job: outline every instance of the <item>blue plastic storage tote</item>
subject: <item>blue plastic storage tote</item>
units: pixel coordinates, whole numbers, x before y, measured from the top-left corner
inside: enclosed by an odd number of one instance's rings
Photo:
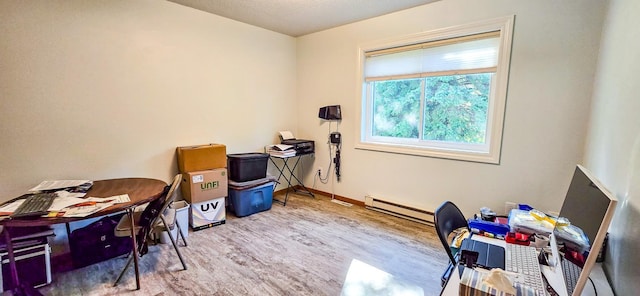
[[[237,217],[244,217],[259,212],[268,210],[271,208],[273,199],[273,181],[265,184],[250,188],[239,190],[229,187],[229,201],[234,212]]]

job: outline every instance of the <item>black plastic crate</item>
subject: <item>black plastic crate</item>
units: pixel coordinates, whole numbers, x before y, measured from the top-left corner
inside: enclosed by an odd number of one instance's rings
[[[269,154],[265,153],[242,153],[238,154],[227,154],[229,175],[229,179],[236,182],[243,182],[261,179],[266,177],[267,166]]]

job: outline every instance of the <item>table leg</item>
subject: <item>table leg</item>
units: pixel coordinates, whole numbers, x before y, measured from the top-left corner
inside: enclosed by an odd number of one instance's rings
[[[288,198],[289,189],[291,186],[290,178],[289,178],[284,174],[285,168],[287,161],[288,158],[279,158],[283,160],[284,165],[281,167],[274,161],[272,157],[270,157],[270,159],[273,164],[279,172],[278,177],[276,180],[277,183],[280,183],[280,178],[284,178],[287,182],[287,189],[286,189],[284,201],[282,201],[274,199],[274,200],[279,202],[283,204],[283,206],[287,206],[286,205]],[[275,191],[275,186],[274,189]]]
[[[130,222],[132,243],[133,245],[133,250],[132,254],[134,262],[135,275],[136,281],[136,290],[140,289],[139,269],[138,256],[138,250],[137,246],[136,235],[137,233],[135,229],[134,214],[134,208],[131,208],[127,210],[127,214],[129,218]]]
[[[272,157],[269,158],[273,164],[279,172],[278,178],[277,179],[278,184],[280,179],[283,175],[283,170],[280,169],[280,168],[277,164],[273,159]]]
[[[283,166],[282,168],[283,176],[287,182],[287,189],[285,195],[284,205],[285,207],[288,199],[288,195],[291,188],[291,170],[288,165],[288,162],[289,158],[284,158],[283,161]],[[290,173],[289,177],[287,177],[284,173],[285,167]]]
[[[20,285],[14,254],[13,245],[11,240],[11,236],[9,232],[9,228],[8,227],[4,227],[5,239],[7,244],[7,248],[8,258],[10,266],[11,278],[14,288],[15,289],[19,289]]]
[[[69,238],[71,234],[71,231],[69,222],[67,222],[65,223],[67,238]]]
[[[290,173],[289,181],[291,181],[291,179],[295,179],[298,183],[303,189],[304,190],[298,190],[294,188],[293,187],[294,192],[296,192],[300,191],[303,193],[310,195],[311,197],[315,197],[314,195],[303,183],[295,174],[294,172],[299,163],[302,156],[299,156],[291,169],[285,162],[285,165]],[[291,182],[289,182],[290,187],[291,186]]]
[[[281,203],[285,206],[288,200],[288,195],[290,190],[293,190],[295,192],[301,192],[310,195],[311,197],[315,197],[313,193],[307,188],[295,174],[294,172],[299,163],[301,158],[304,155],[298,155],[290,157],[275,157],[282,159],[283,163],[281,167],[274,161],[273,157],[270,157],[271,161],[279,172],[277,180],[278,184],[282,176],[287,182],[287,189],[286,189],[284,201],[275,200]],[[298,183],[304,190],[298,190],[291,185],[294,178]],[[291,158],[297,158],[291,167],[287,161]],[[288,171],[289,175],[285,174],[285,171]]]

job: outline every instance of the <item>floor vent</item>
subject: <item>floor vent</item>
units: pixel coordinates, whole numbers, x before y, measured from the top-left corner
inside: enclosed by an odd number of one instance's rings
[[[421,223],[433,226],[434,224],[434,213],[429,211],[424,210],[387,201],[376,198],[369,196],[365,196],[365,205],[368,209],[375,210],[381,212],[410,220]]]

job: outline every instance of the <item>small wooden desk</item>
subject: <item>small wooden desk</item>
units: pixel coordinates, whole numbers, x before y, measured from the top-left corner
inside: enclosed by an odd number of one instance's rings
[[[12,279],[15,287],[20,287],[20,284],[14,257],[10,231],[11,228],[40,226],[46,226],[56,224],[73,222],[107,215],[119,212],[126,211],[129,216],[131,223],[131,236],[133,248],[134,263],[136,278],[136,290],[140,289],[138,255],[137,244],[135,234],[135,228],[133,216],[133,211],[135,207],[146,203],[160,197],[167,183],[160,180],[144,178],[124,178],[120,179],[115,179],[94,181],[93,185],[86,195],[88,197],[101,197],[105,198],[117,195],[128,194],[131,202],[114,205],[101,211],[85,217],[46,217],[23,219],[7,219],[0,221],[0,225],[4,225],[4,232],[7,243],[7,249],[9,260]]]

